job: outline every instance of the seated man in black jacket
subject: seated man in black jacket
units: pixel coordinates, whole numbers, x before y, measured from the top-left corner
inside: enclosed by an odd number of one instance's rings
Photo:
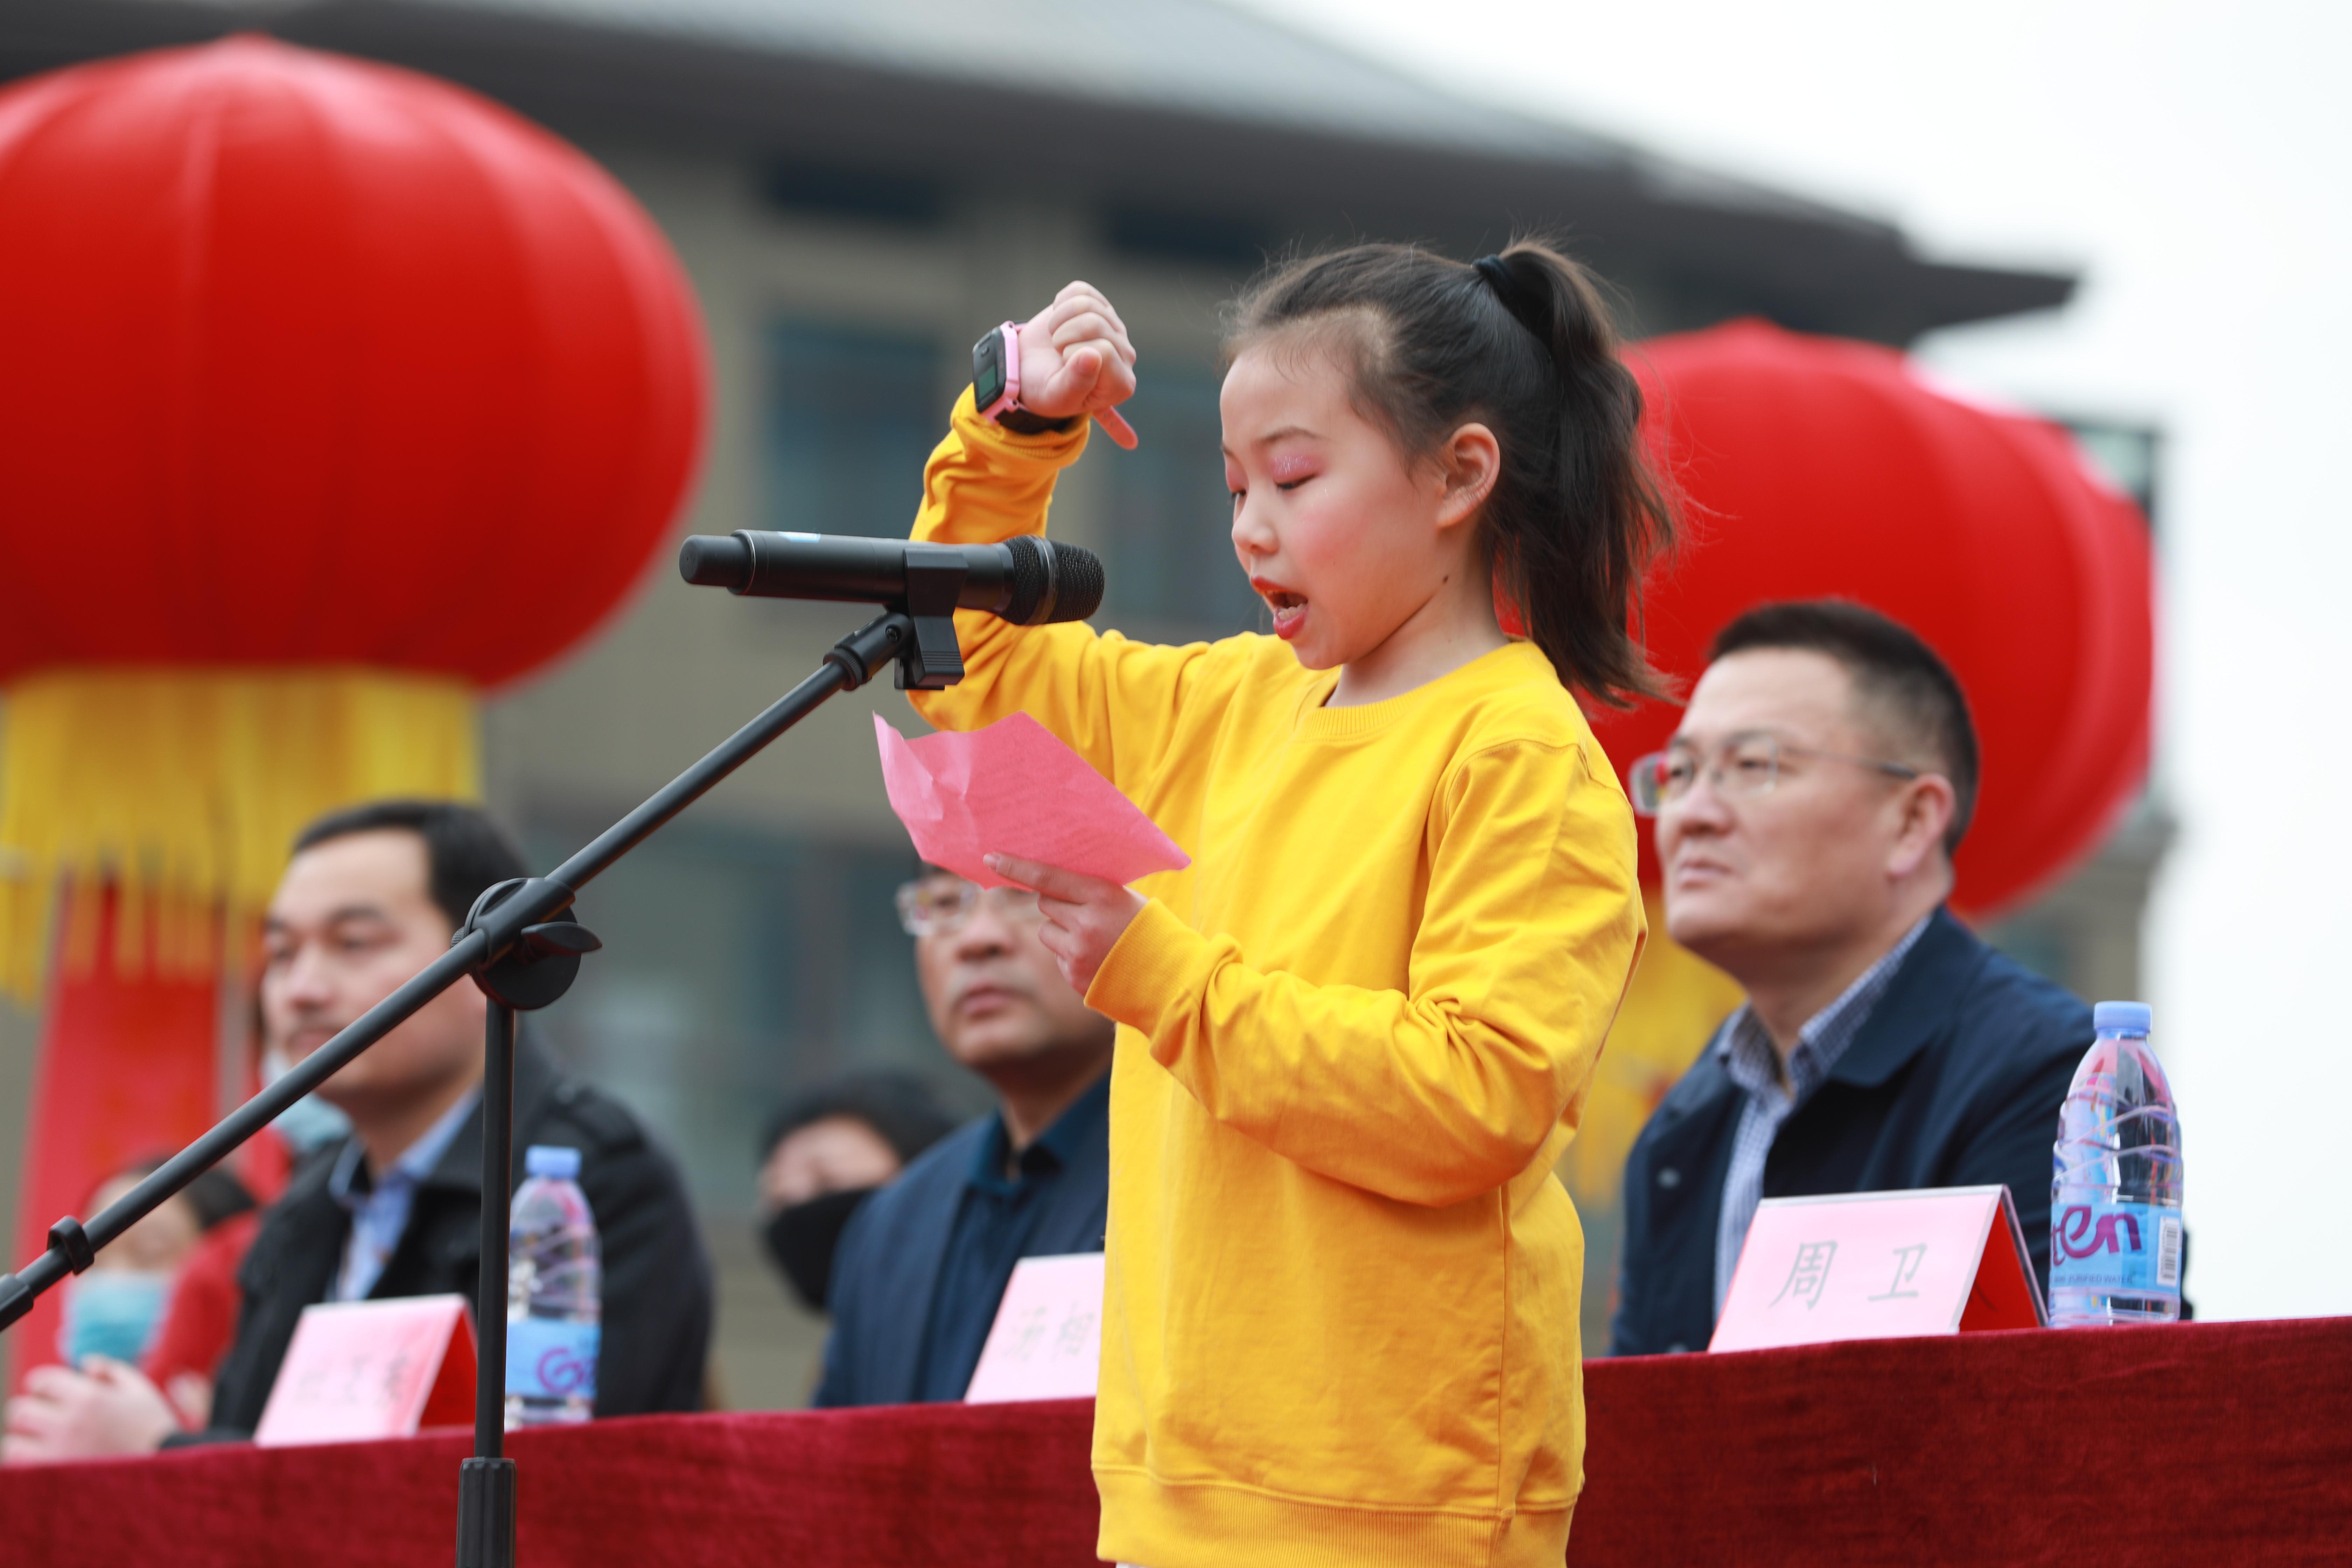
[[[1668,929],[1677,942],[1727,971],[1748,994],[1641,1133],[1625,1169],[1625,1247],[1611,1353],[1638,1355],[1706,1348],[1759,1199],[2006,1183],[2046,1287],[2052,1151],[2061,1102],[2093,1033],[2088,1007],[1982,944],[1942,907],[1978,789],[1978,745],[1962,691],[1945,664],[1910,631],[1859,605],[1830,601],[1761,606],[1724,630],[1667,752],[1634,764],[1635,806],[1655,816]]]
[[[319,1093],[348,1115],[353,1131],[306,1159],[265,1219],[238,1274],[245,1299],[235,1340],[219,1370],[212,1405],[213,1436],[245,1436],[257,1422],[303,1308],[315,1303],[452,1292],[473,1296],[478,1273],[484,996],[470,983],[453,987],[330,1079]],[[306,829],[269,909],[260,1002],[268,1042],[299,1061],[439,954],[484,888],[527,873],[517,852],[478,809],[440,802],[386,802],[336,813]],[[514,1181],[532,1143],[574,1147],[603,1248],[603,1330],[595,1410],[598,1416],[698,1409],[714,1305],[710,1273],[677,1168],[618,1103],[569,1079],[526,1037],[517,1047]],[[100,1362],[79,1370],[44,1369],[8,1408],[7,1458],[22,1461],[146,1452],[174,1436],[177,1426],[163,1395],[129,1366]]]

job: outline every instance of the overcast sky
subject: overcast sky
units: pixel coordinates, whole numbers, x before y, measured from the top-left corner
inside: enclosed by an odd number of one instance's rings
[[[2352,1123],[2352,1058],[2330,987],[2352,970],[2352,845],[2343,799],[2352,793],[2352,705],[2329,694],[2352,668],[2352,501],[2347,501],[2352,323],[2343,275],[2352,261],[2352,5],[2263,3],[1829,4],[1817,0],[1646,0],[1642,5],[1469,0],[1244,0],[1245,5],[1433,79],[1895,220],[1937,258],[2061,265],[2084,277],[2075,304],[2050,317],[1940,334],[1922,349],[1947,374],[2035,405],[2161,426],[2161,784],[2183,826],[2149,916],[2147,987],[2183,1116],[2196,1299],[2203,1316],[2247,1318],[2352,1312],[2352,1254],[2330,1229],[2347,1156],[2332,1141]]]

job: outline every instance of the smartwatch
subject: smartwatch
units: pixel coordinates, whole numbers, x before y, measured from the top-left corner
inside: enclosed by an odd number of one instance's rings
[[[1021,356],[1018,324],[1008,321],[982,337],[973,346],[973,396],[979,416],[1019,434],[1037,434],[1067,430],[1076,418],[1049,419],[1022,407],[1019,401]]]
[[[1020,354],[1017,325],[1008,321],[982,337],[973,346],[973,384],[975,406],[981,416],[995,422],[1003,412],[1017,407],[1020,386]]]

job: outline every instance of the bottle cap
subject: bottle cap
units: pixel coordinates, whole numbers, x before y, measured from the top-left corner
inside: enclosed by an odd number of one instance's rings
[[[2152,1010],[2147,1004],[2129,1001],[2102,1001],[2095,1005],[2094,1010],[2095,1031],[2102,1033],[2114,1032],[2144,1036],[2151,1032]]]
[[[581,1164],[579,1150],[564,1146],[533,1145],[526,1150],[525,1167],[529,1176],[567,1180],[577,1179]]]

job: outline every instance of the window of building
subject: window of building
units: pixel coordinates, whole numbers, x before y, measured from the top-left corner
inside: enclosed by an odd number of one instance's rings
[[[919,503],[923,464],[945,427],[940,344],[932,337],[871,328],[794,320],[777,323],[768,333],[765,526],[775,530],[898,538],[907,533]]]
[[[1213,371],[1153,365],[1124,410],[1142,438],[1135,452],[1110,451],[1108,441],[1094,449],[1108,453],[1109,476],[1102,542],[1108,578],[1105,607],[1097,624],[1158,636],[1217,637],[1263,626],[1262,606],[1235,561],[1230,537],[1232,501],[1223,479],[1218,395],[1222,378]]]
[[[761,177],[761,194],[769,203],[784,214],[919,229],[935,226],[946,217],[947,192],[939,181],[919,176],[781,161],[767,167]]]
[[[2157,515],[2157,489],[2161,450],[2161,434],[2152,427],[2087,419],[2063,420],[2084,456],[2113,484],[2133,499],[2153,528]]]
[[[1112,205],[1103,215],[1103,237],[1110,248],[1123,255],[1147,260],[1214,269],[1240,278],[1260,270],[1281,244],[1276,228],[1226,213],[1180,210],[1129,204]]]

